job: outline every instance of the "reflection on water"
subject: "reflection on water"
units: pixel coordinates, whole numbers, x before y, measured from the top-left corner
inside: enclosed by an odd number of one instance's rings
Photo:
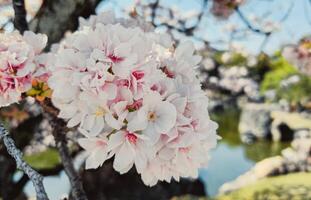
[[[212,153],[212,156],[207,169],[202,169],[200,173],[200,179],[204,182],[207,194],[211,196],[216,195],[219,187],[224,183],[231,180],[235,179],[239,175],[245,172],[253,166],[255,162],[248,159],[245,155],[244,148],[239,146],[240,147],[231,147],[225,143],[221,143]]]
[[[246,145],[242,144],[233,146],[228,144],[225,140],[222,140],[217,147],[212,153],[211,156],[212,156],[207,169],[202,169],[200,173],[200,179],[204,182],[207,194],[211,196],[216,195],[220,186],[226,182],[233,180],[243,173],[247,171],[258,161],[271,156],[278,155],[282,149],[289,145],[285,144],[268,142],[258,142],[254,144],[250,145]]]
[[[279,155],[282,149],[286,148],[290,144],[286,143],[263,141],[258,141],[250,145],[243,144],[240,139],[238,131],[239,115],[239,110],[231,108],[222,112],[212,115],[212,118],[219,123],[219,127],[218,134],[222,137],[216,149],[212,151],[211,158],[207,169],[202,169],[200,173],[200,179],[204,182],[207,194],[211,196],[216,195],[220,186],[226,182],[233,180],[254,166],[256,162],[268,157]]]
[[[278,143],[266,141],[259,141],[253,144],[249,145],[244,144],[240,142],[237,126],[238,128],[239,111],[235,109],[230,109],[212,116],[212,118],[218,122],[220,126],[219,130],[219,134],[223,139],[219,141],[217,148],[211,152],[211,159],[208,168],[200,170],[200,179],[204,182],[207,194],[211,196],[216,195],[220,186],[226,182],[233,180],[251,168],[256,162],[268,157],[280,154],[281,150],[289,145],[285,143]],[[46,177],[44,181],[48,195],[53,199],[58,199],[69,192],[70,188],[68,179],[63,171],[59,176],[54,176]],[[35,192],[30,182],[25,188],[25,192],[29,197],[34,196]]]

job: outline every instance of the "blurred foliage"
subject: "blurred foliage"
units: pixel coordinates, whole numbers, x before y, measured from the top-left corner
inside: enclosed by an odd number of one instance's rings
[[[50,148],[42,152],[37,153],[29,155],[25,155],[24,157],[25,161],[31,165],[33,167],[38,170],[48,169],[52,169],[61,163],[60,157],[58,151],[55,149]]]
[[[311,78],[307,76],[303,75],[299,75],[299,79],[300,79],[297,83],[293,84],[288,87],[281,87],[277,88],[276,94],[278,99],[285,99],[294,104],[300,103],[304,104],[304,102],[311,100]]]
[[[311,77],[300,73],[299,71],[282,56],[281,51],[276,52],[273,56],[269,56],[263,53],[259,54],[256,58],[257,63],[253,66],[248,66],[248,58],[243,53],[237,52],[229,52],[220,51],[212,53],[212,59],[216,62],[217,66],[222,67],[243,66],[247,67],[249,72],[248,76],[259,83],[260,87],[260,92],[263,94],[270,90],[274,90],[276,95],[275,96],[275,100],[277,101],[281,99],[284,99],[293,104],[301,103],[303,106],[305,101],[306,102],[310,101],[311,97]],[[298,76],[299,81],[297,82],[289,84],[285,86],[281,83],[294,75]],[[226,57],[226,62],[225,63],[223,57]]]
[[[263,80],[261,84],[261,91],[264,92],[268,90],[275,89],[279,88],[280,86],[281,81],[287,78],[292,75],[297,74],[298,74],[298,71],[290,64],[283,57],[277,53],[274,58],[271,59],[269,65],[270,71],[266,73]]]
[[[230,52],[230,59],[229,57],[228,61],[224,62],[222,58],[223,57],[225,53],[229,53],[227,52],[216,52],[214,55],[214,60],[220,65],[222,65],[226,67],[237,66],[243,66],[247,65],[247,58],[245,56],[238,52]]]
[[[286,99],[288,101],[293,104],[301,103],[310,100],[311,96],[311,78],[303,74],[299,73],[297,69],[292,65],[283,57],[281,55],[279,51],[270,59],[269,66],[269,72],[265,73],[262,83],[261,81],[260,89],[262,93],[263,93],[269,90],[275,90],[276,94],[276,100],[282,99]],[[282,85],[281,82],[294,75],[296,75],[299,80],[298,82],[292,83],[287,86]]]

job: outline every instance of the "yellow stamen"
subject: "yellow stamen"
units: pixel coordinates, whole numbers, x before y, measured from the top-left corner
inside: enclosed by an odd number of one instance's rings
[[[95,115],[98,116],[104,116],[107,112],[104,108],[100,107],[99,106],[95,112]]]
[[[150,121],[154,122],[157,118],[157,116],[155,112],[149,112],[147,116],[148,120],[149,121]]]

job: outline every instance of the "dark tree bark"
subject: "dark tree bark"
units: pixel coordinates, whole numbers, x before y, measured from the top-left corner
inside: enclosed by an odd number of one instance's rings
[[[71,194],[74,200],[87,200],[87,198],[83,187],[81,178],[77,171],[75,169],[73,163],[67,144],[66,131],[64,131],[66,124],[63,120],[55,118],[54,117],[53,121],[50,121],[51,124],[53,129],[52,133],[54,137],[56,145],[60,154],[63,166],[64,166],[64,170],[68,177],[71,184],[72,190],[72,194]]]
[[[36,196],[38,200],[48,200],[48,197],[45,190],[43,183],[43,177],[22,159],[23,155],[21,151],[16,147],[14,140],[10,137],[8,132],[0,122],[0,139],[2,139],[7,150],[9,155],[15,160],[17,168],[18,168],[24,172],[29,178],[32,182],[36,192]]]
[[[78,25],[78,19],[81,15],[81,17],[87,17],[95,13],[95,9],[98,4],[101,0],[44,0],[43,4],[34,19],[30,23],[30,29],[36,32],[47,34],[49,39],[48,44],[48,48],[52,44],[60,41],[63,37],[66,31],[72,31],[77,29]]]
[[[14,16],[14,26],[21,34],[25,31],[28,30],[28,24],[26,20],[26,16],[27,14],[25,8],[24,0],[13,0],[13,6],[15,15]]]
[[[64,120],[57,117],[59,112],[59,110],[54,107],[51,102],[46,100],[47,101],[40,103],[43,109],[44,115],[49,121],[52,128],[52,133],[54,137],[55,143],[61,158],[63,168],[70,181],[72,192],[71,190],[71,195],[69,199],[78,200],[88,200],[84,190],[81,178],[79,174],[75,169],[73,163],[72,157],[68,148],[67,143],[66,133],[68,132],[68,128],[66,127],[66,123]]]

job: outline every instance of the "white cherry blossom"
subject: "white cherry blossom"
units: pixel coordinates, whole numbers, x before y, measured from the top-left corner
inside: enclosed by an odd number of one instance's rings
[[[136,19],[118,19],[110,12],[106,12],[85,20],[81,19],[79,30],[70,35],[48,56],[54,59],[49,63],[50,76],[48,82],[53,91],[52,98],[52,103],[60,110],[59,117],[67,121],[67,127],[76,127],[85,137],[78,142],[87,152],[86,168],[98,168],[109,158],[113,158],[113,168],[121,174],[128,172],[134,166],[146,185],[152,186],[159,181],[169,182],[173,179],[179,181],[180,177],[197,177],[199,168],[204,167],[208,161],[209,150],[215,147],[217,140],[216,130],[218,125],[210,120],[207,109],[208,101],[196,76],[195,69],[201,60],[200,56],[196,56],[194,45],[190,42],[183,42],[175,48],[167,35],[158,34],[147,28],[146,24]]]

